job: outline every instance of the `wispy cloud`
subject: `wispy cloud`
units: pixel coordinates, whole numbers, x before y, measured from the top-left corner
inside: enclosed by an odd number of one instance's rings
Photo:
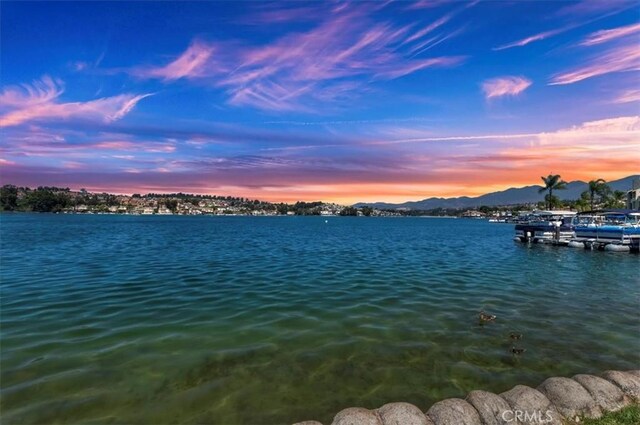
[[[214,49],[212,45],[196,40],[180,55],[180,56],[165,66],[157,67],[147,67],[135,68],[130,72],[135,76],[145,78],[155,78],[170,81],[186,77],[191,78],[203,77],[211,72],[209,60],[213,53]]]
[[[330,16],[306,31],[287,34],[266,45],[239,47],[233,43],[194,41],[188,49],[168,64],[157,67],[135,67],[129,72],[137,77],[161,79],[167,82],[183,78],[223,88],[228,95],[229,104],[274,111],[311,110],[314,104],[334,102],[342,97],[355,92],[374,81],[395,79],[430,68],[457,66],[465,60],[462,56],[443,56],[418,59],[412,59],[410,47],[403,45],[420,40],[423,35],[448,21],[450,17],[443,18],[417,33],[410,34],[411,24],[402,25],[369,19],[368,10],[355,3],[330,10]]]
[[[602,30],[592,33],[581,42],[580,45],[585,46],[590,46],[610,41],[618,38],[623,37],[634,34],[640,31],[640,23],[630,25],[606,30]]]
[[[582,66],[571,71],[558,74],[551,79],[550,85],[555,85],[572,84],[590,78],[610,73],[617,72],[631,71],[640,69],[640,51],[635,42],[627,45],[619,46],[609,49],[592,58],[589,62]]]
[[[487,99],[505,96],[515,96],[521,93],[528,88],[532,84],[531,80],[521,76],[503,76],[484,81],[482,84],[482,89]]]
[[[632,7],[634,7],[633,2],[623,1],[595,1],[587,0],[585,1],[573,3],[558,10],[555,14],[562,18],[570,17],[573,22],[567,25],[554,29],[538,33],[513,42],[509,43],[493,48],[494,51],[498,51],[512,48],[525,46],[534,42],[547,39],[568,31],[602,19],[609,16],[614,15]]]
[[[543,40],[551,37],[573,28],[573,26],[543,32],[503,45],[493,48],[494,51],[498,51],[507,49],[515,47],[521,47],[529,44],[533,42]]]
[[[64,91],[63,82],[46,76],[41,79],[30,84],[5,88],[0,94],[0,107],[3,113],[0,117],[0,127],[14,126],[35,120],[60,120],[75,119],[98,120],[106,123],[119,120],[131,111],[140,100],[152,94],[137,95],[133,94],[123,94],[115,96],[102,98],[84,102],[59,102],[58,99]]]
[[[640,89],[631,89],[621,92],[613,101],[613,103],[622,103],[639,102],[640,100]]]
[[[584,1],[572,2],[563,7],[556,12],[556,15],[564,17],[566,16],[573,17],[590,17],[594,16],[603,17],[612,15],[637,6],[633,1],[623,0],[609,0],[605,1],[583,0]]]

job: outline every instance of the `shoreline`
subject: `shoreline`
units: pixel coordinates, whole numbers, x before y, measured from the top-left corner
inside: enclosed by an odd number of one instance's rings
[[[535,389],[524,385],[517,385],[509,390],[497,395],[486,391],[478,390],[471,391],[465,398],[449,398],[436,403],[423,413],[417,406],[403,402],[388,403],[377,409],[368,409],[360,407],[345,408],[336,414],[331,425],[477,425],[539,424],[560,425],[574,422],[579,423],[582,418],[600,418],[603,414],[617,411],[625,407],[640,404],[640,369],[625,371],[606,371],[597,376],[585,374],[575,375],[571,378],[561,377],[549,377]],[[322,425],[322,422],[307,420],[292,425]]]

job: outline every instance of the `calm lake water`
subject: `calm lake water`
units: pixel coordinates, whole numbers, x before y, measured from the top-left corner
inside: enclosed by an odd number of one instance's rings
[[[3,424],[202,423],[229,424],[289,423],[310,418],[329,423],[336,412],[351,405],[375,408],[392,401],[408,401],[424,409],[441,398],[463,396],[470,390],[481,388],[501,392],[518,383],[537,385],[548,376],[636,368],[640,365],[640,255],[596,252],[546,246],[528,246],[512,242],[513,226],[472,220],[413,218],[348,218],[292,217],[184,217],[15,214],[1,216],[1,388]],[[524,334],[517,344],[528,351],[516,359],[510,353],[512,330]],[[496,322],[480,327],[476,317],[481,308],[498,316]]]

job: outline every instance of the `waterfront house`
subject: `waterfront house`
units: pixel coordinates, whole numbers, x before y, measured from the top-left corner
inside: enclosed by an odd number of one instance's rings
[[[475,210],[468,210],[462,213],[462,217],[469,218],[476,218],[476,219],[485,217],[485,214],[479,211]]]

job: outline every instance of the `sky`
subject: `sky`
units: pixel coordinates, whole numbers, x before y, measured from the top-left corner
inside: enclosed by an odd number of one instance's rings
[[[0,183],[24,186],[58,186],[116,193],[181,192],[240,196],[282,202],[322,200],[346,204],[377,201],[400,202],[436,196],[473,196],[506,188],[540,183],[541,175],[559,174],[566,180],[616,179],[640,172],[640,1],[416,1],[232,2],[1,2],[0,7]]]

